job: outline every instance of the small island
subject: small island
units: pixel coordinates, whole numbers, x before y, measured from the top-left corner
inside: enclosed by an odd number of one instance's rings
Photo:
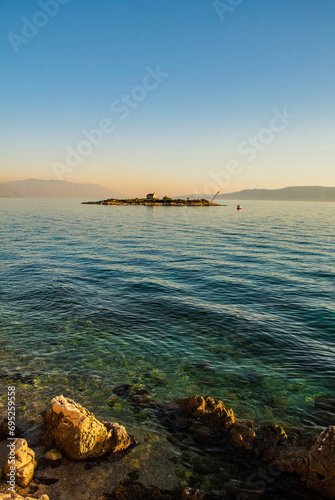
[[[118,199],[112,198],[104,200],[98,201],[86,202],[82,202],[82,204],[109,205],[134,205],[157,206],[220,206],[219,204],[215,203],[204,198],[200,199],[176,199],[165,196],[161,198],[156,197],[155,193],[151,193],[153,194],[148,194],[146,198],[122,199]]]

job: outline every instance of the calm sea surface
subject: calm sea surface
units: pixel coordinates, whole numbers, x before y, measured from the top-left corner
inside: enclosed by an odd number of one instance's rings
[[[262,422],[278,422],[293,432],[302,427],[308,432],[319,432],[321,428],[313,407],[316,396],[335,394],[335,204],[311,203],[244,202],[242,212],[237,212],[235,202],[228,201],[225,207],[185,207],[99,206],[81,205],[79,200],[48,200],[0,199],[1,227],[0,327],[1,359],[0,374],[4,383],[15,381],[22,412],[33,421],[37,414],[48,407],[51,397],[62,393],[85,405],[99,416],[122,422],[135,433],[149,427],[159,435],[160,426],[147,411],[136,412],[130,404],[112,392],[117,385],[128,383],[146,389],[155,400],[165,402],[195,394],[208,395],[223,400],[238,416],[252,418]]]

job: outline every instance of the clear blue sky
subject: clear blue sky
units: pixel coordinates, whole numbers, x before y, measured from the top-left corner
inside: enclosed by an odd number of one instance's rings
[[[61,178],[75,182],[96,182],[133,195],[155,190],[159,194],[177,195],[217,188],[222,192],[255,187],[275,188],[290,185],[335,185],[334,153],[335,137],[335,0],[245,0],[227,10],[230,0],[222,1],[221,19],[211,0],[48,0],[2,0],[1,5],[1,51],[3,74],[0,85],[3,96],[1,142],[1,181],[29,178]],[[82,131],[96,129],[104,118],[113,121],[113,129],[96,138],[97,144],[81,150],[76,162],[66,160],[67,148],[76,149],[85,138]],[[280,123],[273,111],[283,112],[285,106],[288,114],[294,116]],[[148,73],[148,66],[153,71],[159,66],[164,75],[157,81]],[[118,103],[134,94],[138,99],[124,102],[122,113]],[[225,174],[231,161],[239,166]],[[143,80],[151,86],[143,91]]]

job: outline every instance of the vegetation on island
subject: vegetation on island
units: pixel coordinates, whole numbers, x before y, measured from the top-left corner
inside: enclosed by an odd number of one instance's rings
[[[158,205],[165,206],[220,206],[216,203],[213,203],[208,200],[204,198],[200,199],[176,199],[166,196],[162,198],[144,198],[124,199],[120,199],[112,198],[100,201],[92,202],[83,202],[83,204],[113,205],[135,205],[158,206]]]

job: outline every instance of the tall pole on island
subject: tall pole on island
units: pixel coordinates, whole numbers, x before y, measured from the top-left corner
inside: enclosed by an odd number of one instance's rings
[[[219,190],[214,196],[210,202],[211,204],[213,201],[219,193]]]

